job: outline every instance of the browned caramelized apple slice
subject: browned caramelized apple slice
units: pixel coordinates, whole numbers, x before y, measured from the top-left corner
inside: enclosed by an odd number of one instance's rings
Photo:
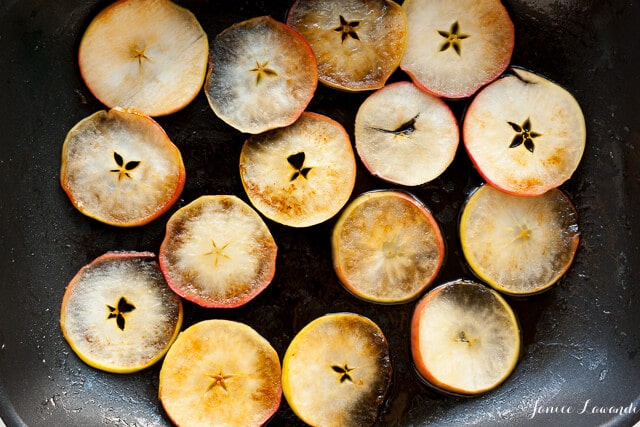
[[[355,159],[348,134],[339,123],[325,116],[313,113],[305,112],[293,125],[250,137],[243,146],[240,157],[240,173],[243,185],[249,198],[258,211],[274,221],[293,227],[305,227],[317,224],[327,220],[336,214],[348,200],[354,187],[356,170]]]
[[[212,109],[219,118],[240,131],[255,134],[271,129],[288,125],[294,122],[304,110],[312,98],[317,86],[318,74],[315,57],[309,45],[298,33],[288,26],[269,17],[264,16],[250,19],[236,24],[226,29],[216,36],[211,45],[210,66],[205,85],[205,93]]]
[[[78,59],[82,77],[93,94],[108,107],[134,108],[151,116],[165,115],[181,109],[194,99],[202,87],[206,71],[208,56],[208,37],[192,13],[168,0],[119,0],[102,10],[89,25],[80,42]]]
[[[280,362],[277,354],[269,342],[248,325],[234,321],[214,319],[202,321],[191,326],[181,333],[165,357],[159,376],[159,398],[168,415],[175,424],[181,427],[202,426],[249,427],[262,425],[276,412],[280,404],[282,395]]]
[[[79,271],[68,285],[63,298],[60,315],[60,324],[65,338],[75,353],[85,362],[94,368],[117,373],[130,373],[149,367],[161,359],[175,339],[181,326],[183,313],[181,300],[168,286],[157,264],[153,253],[141,252],[109,252],[99,257]]]
[[[202,196],[174,213],[167,223],[166,234],[161,246],[159,258],[162,270],[170,286],[181,296],[202,306],[223,308],[240,306],[252,299],[268,286],[275,274],[277,246],[268,228],[258,213],[236,196],[226,195]]]
[[[306,0],[297,0],[291,8],[286,22],[300,32],[310,42],[317,59],[320,80],[327,85],[349,91],[370,90],[380,88],[398,66],[406,45],[407,35],[407,24],[404,12],[396,2],[385,0],[330,0],[326,1]]]
[[[285,397],[292,410],[306,423],[313,426],[336,427],[364,427],[373,425],[390,386],[392,371],[388,343],[383,333],[375,323],[363,316],[351,313],[335,313],[320,317],[307,324],[292,340],[284,356],[282,371],[282,384]]]
[[[108,111],[99,111],[84,119],[74,126],[68,133],[62,149],[61,184],[74,206],[85,215],[105,223],[118,226],[136,226],[148,223],[168,210],[180,195],[185,183],[185,169],[180,152],[160,126],[150,117],[132,110],[115,108]]]
[[[332,251],[334,268],[341,281],[348,290],[360,298],[379,303],[401,303],[417,297],[436,277],[444,260],[445,250],[444,241],[436,220],[425,206],[414,197],[404,192],[396,191],[372,191],[361,195],[351,202],[342,213],[334,228],[332,238]]]

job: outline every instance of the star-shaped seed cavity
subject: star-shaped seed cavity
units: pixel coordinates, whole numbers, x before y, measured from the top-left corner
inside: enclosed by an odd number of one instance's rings
[[[256,67],[249,71],[256,73],[256,85],[260,84],[264,78],[269,77],[277,77],[277,72],[271,68],[268,67],[269,61],[262,62],[256,61]]]
[[[533,153],[535,148],[534,138],[541,136],[541,134],[533,131],[531,122],[528,117],[521,125],[510,121],[507,122],[516,133],[516,134],[510,144],[509,148],[515,148],[523,144],[527,150]]]
[[[118,174],[118,181],[121,181],[124,177],[132,179],[130,173],[140,165],[141,161],[131,161],[125,162],[122,156],[118,153],[114,151],[113,156],[117,167],[109,171]]]
[[[461,41],[471,36],[470,35],[461,33],[460,28],[458,21],[455,21],[451,26],[449,31],[438,30],[438,33],[446,39],[440,48],[440,51],[445,51],[451,47],[458,55],[461,55]]]
[[[300,152],[295,154],[291,155],[287,158],[288,163],[293,167],[294,171],[289,181],[293,181],[301,176],[306,179],[308,174],[312,168],[310,167],[304,167],[305,157],[305,152]]]
[[[355,40],[360,40],[356,30],[360,23],[359,21],[347,21],[341,14],[339,18],[340,20],[340,25],[333,30],[341,34],[341,39],[343,43],[349,37]]]
[[[334,371],[335,372],[339,374],[339,382],[342,383],[346,381],[349,381],[353,383],[353,380],[350,374],[355,368],[351,367],[350,368],[346,362],[343,366],[337,365],[330,366]]]
[[[115,318],[117,326],[120,330],[124,331],[126,324],[126,315],[134,310],[136,307],[125,299],[125,297],[121,297],[118,302],[116,306],[106,305],[109,312],[107,319]]]

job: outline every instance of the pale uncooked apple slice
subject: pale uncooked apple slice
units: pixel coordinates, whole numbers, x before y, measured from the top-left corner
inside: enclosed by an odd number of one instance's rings
[[[207,69],[208,51],[208,38],[194,15],[189,11],[168,0],[119,0],[102,10],[92,21],[86,30],[80,42],[78,58],[81,75],[91,92],[103,103],[109,107],[133,108],[152,116],[161,116],[180,110],[192,101],[201,89]]]
[[[572,264],[579,242],[578,216],[573,204],[566,195],[558,189],[553,189],[539,196],[525,197],[506,194],[488,185],[483,185],[469,197],[463,209],[460,221],[460,240],[465,258],[476,275],[497,290],[508,294],[520,296],[535,294],[546,290],[558,281]]]
[[[425,206],[409,193],[393,190],[367,192],[357,197],[347,206],[334,226],[332,237],[332,253],[334,268],[343,285],[355,295],[369,301],[381,303],[401,303],[415,298],[432,283],[439,271],[445,256],[444,240],[436,220]]]
[[[269,420],[279,407],[282,396],[280,361],[276,352],[268,341],[248,325],[234,321],[213,319],[202,321],[191,326],[181,333],[165,357],[159,376],[159,398],[170,419],[180,427],[204,426],[245,427],[260,426]]]
[[[63,299],[60,314],[60,324],[63,335],[75,353],[87,364],[101,370],[118,373],[127,373],[139,371],[153,365],[162,358],[176,338],[182,324],[183,312],[181,300],[167,285],[153,253],[145,252],[108,252],[81,269],[68,284]]]
[[[365,427],[374,424],[385,398],[391,382],[392,369],[388,343],[381,329],[371,320],[361,315],[350,313],[334,313],[317,318],[300,330],[291,342],[283,358],[282,373],[282,383],[284,395],[289,405],[296,415],[309,425],[328,427]]]
[[[175,212],[167,223],[166,234],[161,246],[159,255],[160,265],[171,288],[182,297],[205,307],[230,308],[242,305],[255,297],[268,286],[275,274],[277,246],[267,226],[255,210],[236,196],[228,195],[216,195],[214,196],[202,196]]]
[[[330,0],[326,1],[306,0],[297,0],[289,11],[287,23],[301,33],[311,45],[317,58],[320,81],[332,87],[350,91],[371,90],[381,88],[398,66],[405,48],[407,37],[407,24],[404,12],[397,3],[387,0]]]
[[[63,144],[60,177],[61,185],[75,207],[85,215],[108,224],[118,226],[136,226],[145,224],[157,218],[170,208],[182,192],[186,176],[184,164],[180,152],[157,122],[140,112],[115,107],[108,111],[99,111],[80,121],[69,131]]]
[[[357,152],[366,168],[373,174],[393,183],[409,186],[415,186],[429,182],[441,175],[453,161],[458,146],[459,134],[457,121],[450,108],[439,98],[422,91],[410,82],[398,82],[386,86],[370,95],[360,106],[355,119],[355,144]]]
[[[497,80],[479,92],[467,110],[463,121],[463,140],[467,151],[477,170],[489,183],[505,192],[522,195],[539,195],[562,184],[572,176],[580,162],[586,145],[586,128],[583,113],[575,98],[566,90],[557,84],[537,74],[515,67],[511,73]]]
[[[408,43],[400,67],[409,74],[416,84],[424,90],[445,98],[461,98],[470,96],[481,87],[499,76],[509,64],[514,47],[514,26],[506,10],[500,0],[405,0],[403,5],[408,21]]]
[[[231,126],[243,132],[255,134],[274,128],[286,126],[294,122],[304,110],[313,96],[317,87],[318,75],[316,61],[310,46],[299,33],[288,26],[269,17],[263,16],[240,22],[222,31],[211,43],[210,66],[205,85],[205,92],[211,107],[217,116]]]
[[[521,349],[521,335],[518,321],[515,314],[509,305],[496,291],[475,282],[458,280],[433,288],[415,307],[411,325],[411,346],[414,365],[421,378],[436,389],[446,393],[462,395],[476,395],[495,389],[509,377],[517,365]]]
[[[308,227],[325,221],[337,214],[349,199],[355,183],[356,169],[355,158],[348,134],[339,123],[325,116],[305,111],[293,125],[250,137],[243,146],[240,157],[240,173],[243,185],[250,200],[257,210],[269,218],[279,223],[294,227]]]

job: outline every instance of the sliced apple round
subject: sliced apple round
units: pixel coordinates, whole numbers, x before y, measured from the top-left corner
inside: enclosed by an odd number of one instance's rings
[[[282,375],[282,383],[284,395],[289,405],[296,415],[309,425],[328,427],[359,427],[370,426],[375,422],[390,385],[392,373],[388,342],[379,327],[371,320],[361,315],[350,313],[334,313],[317,318],[300,330],[291,342],[283,358]]]
[[[238,197],[230,195],[217,195],[213,196],[202,196],[176,211],[167,222],[166,233],[160,249],[159,259],[161,268],[171,288],[182,297],[205,307],[228,308],[237,307],[246,303],[263,291],[270,283],[275,274],[277,246],[268,228],[258,213]]]
[[[216,36],[211,45],[209,72],[205,84],[205,93],[211,107],[217,116],[231,126],[243,132],[255,134],[274,128],[286,126],[294,122],[304,110],[314,95],[318,79],[316,60],[309,44],[292,28],[267,16],[261,16],[237,23],[226,29]]]
[[[549,288],[561,278],[572,263],[579,243],[578,215],[573,204],[566,195],[558,189],[553,189],[539,196],[527,197],[506,194],[488,185],[483,185],[469,197],[462,211],[460,222],[460,238],[464,256],[473,272],[481,279],[497,290],[511,295],[524,296],[539,293]]]
[[[469,281],[458,280],[433,288],[415,307],[411,325],[411,346],[414,365],[421,379],[437,390],[450,394],[461,395],[476,395],[495,389],[509,377],[517,365],[521,349],[521,335],[517,317],[506,301],[495,291],[483,285]]]
[[[279,223],[294,227],[308,227],[325,221],[334,216],[347,202],[355,185],[356,167],[354,154],[349,137],[342,125],[328,117],[314,113],[304,112],[295,123],[287,127],[273,130],[248,138],[243,147],[240,156],[240,174],[244,188],[252,204],[265,216]]]
[[[80,42],[78,58],[81,75],[91,92],[108,107],[121,107],[137,109],[151,116],[161,116],[180,110],[192,101],[201,89],[207,69],[208,53],[208,38],[194,15],[189,11],[168,0],[119,0],[104,9],[91,21]]]
[[[280,361],[276,352],[268,341],[248,325],[234,321],[213,319],[202,321],[191,326],[181,333],[165,357],[159,376],[159,398],[170,419],[177,425],[183,427],[212,425],[230,427],[236,426],[241,427],[260,426],[269,420],[279,407],[282,396]]]
[[[117,107],[107,111],[99,111],[77,123],[68,133],[63,145],[60,178],[62,187],[75,207],[84,214],[99,221],[116,226],[136,226],[145,224],[160,216],[172,206],[183,190],[186,172],[180,152],[157,122],[142,113]]]
[[[320,81],[329,86],[348,91],[357,91],[377,89],[383,86],[386,81],[399,65],[405,48],[407,37],[407,24],[404,12],[397,3],[387,0],[331,0],[327,1],[305,0],[297,0],[290,9],[287,20],[288,24],[300,32],[310,44],[316,56]]]
[[[366,192],[356,198],[347,206],[334,226],[332,237],[332,253],[334,269],[343,285],[353,294],[368,301],[380,303],[401,303],[415,298],[430,285],[437,275],[444,260],[445,250],[444,241],[436,220],[425,206],[414,197],[407,193],[393,190]]]
[[[181,300],[167,285],[152,252],[108,252],[82,268],[69,283],[64,294],[60,314],[60,324],[63,335],[74,352],[88,365],[101,370],[118,373],[129,373],[139,371],[153,365],[162,358],[176,338],[182,324],[183,312]]]
[[[468,108],[463,121],[463,140],[467,151],[477,170],[489,183],[505,192],[522,195],[539,195],[562,184],[570,178],[578,167],[584,151],[586,140],[586,128],[583,113],[575,98],[561,86],[541,76],[526,70],[514,68],[512,73],[497,80],[479,92]]]
[[[401,69],[408,73],[417,85],[424,90],[445,98],[463,98],[471,95],[484,85],[498,77],[508,67],[514,47],[514,26],[506,10],[500,0],[455,0],[405,0],[402,6],[406,14],[408,22],[408,43],[400,65]]]
[[[408,186],[415,186],[429,182],[441,175],[454,160],[459,140],[459,134],[457,121],[450,108],[439,98],[422,91],[410,82],[398,82],[386,86],[370,95],[360,106],[355,119],[355,147],[365,167],[374,175],[391,182]]]

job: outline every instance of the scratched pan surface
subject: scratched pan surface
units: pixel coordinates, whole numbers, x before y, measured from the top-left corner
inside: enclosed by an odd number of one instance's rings
[[[571,181],[563,186],[578,207],[582,237],[576,261],[564,279],[552,291],[525,301],[511,301],[523,324],[524,354],[512,377],[495,391],[474,399],[442,398],[418,382],[410,360],[408,327],[413,304],[380,307],[357,300],[342,289],[331,267],[329,241],[333,220],[307,229],[291,229],[267,221],[280,247],[276,277],[268,289],[248,305],[235,310],[206,310],[186,303],[185,327],[206,318],[227,318],[247,322],[270,340],[282,358],[290,339],[310,320],[327,312],[351,311],[368,316],[379,324],[390,341],[395,372],[393,385],[376,424],[383,426],[486,424],[521,425],[633,425],[640,417],[640,274],[638,213],[640,200],[640,98],[638,72],[640,60],[637,25],[640,18],[638,0],[504,0],[517,28],[513,63],[540,72],[565,86],[579,101],[587,118],[588,138],[584,159]],[[81,81],[75,56],[81,34],[91,19],[108,1],[14,0],[0,2],[0,211],[1,215],[0,300],[0,416],[8,426],[170,425],[156,398],[159,366],[131,375],[108,374],[87,367],[70,351],[58,327],[59,308],[65,286],[79,268],[107,250],[158,250],[169,214],[144,227],[124,230],[106,226],[81,215],[71,205],[58,185],[60,149],[67,131],[80,119],[102,108]],[[215,118],[201,93],[185,110],[158,120],[183,153],[188,176],[184,193],[172,211],[203,194],[236,194],[246,200],[236,165],[244,136]],[[461,260],[456,233],[457,216],[466,194],[481,182],[461,149],[452,167],[436,182],[411,190],[432,209],[447,236],[448,258],[437,282],[471,276]],[[180,3],[193,10],[211,38],[232,23],[266,13],[283,21],[291,0],[247,1],[188,0]],[[366,94],[347,94],[320,86],[308,109],[334,117],[352,134],[355,113]],[[355,196],[362,191],[391,186],[370,176],[359,162]],[[302,425],[284,402],[269,425]],[[460,118],[467,101],[450,103]],[[533,413],[538,408],[558,412],[564,406],[571,414]],[[623,414],[600,414],[602,406],[609,413],[612,407]],[[407,79],[400,71],[392,79]]]

